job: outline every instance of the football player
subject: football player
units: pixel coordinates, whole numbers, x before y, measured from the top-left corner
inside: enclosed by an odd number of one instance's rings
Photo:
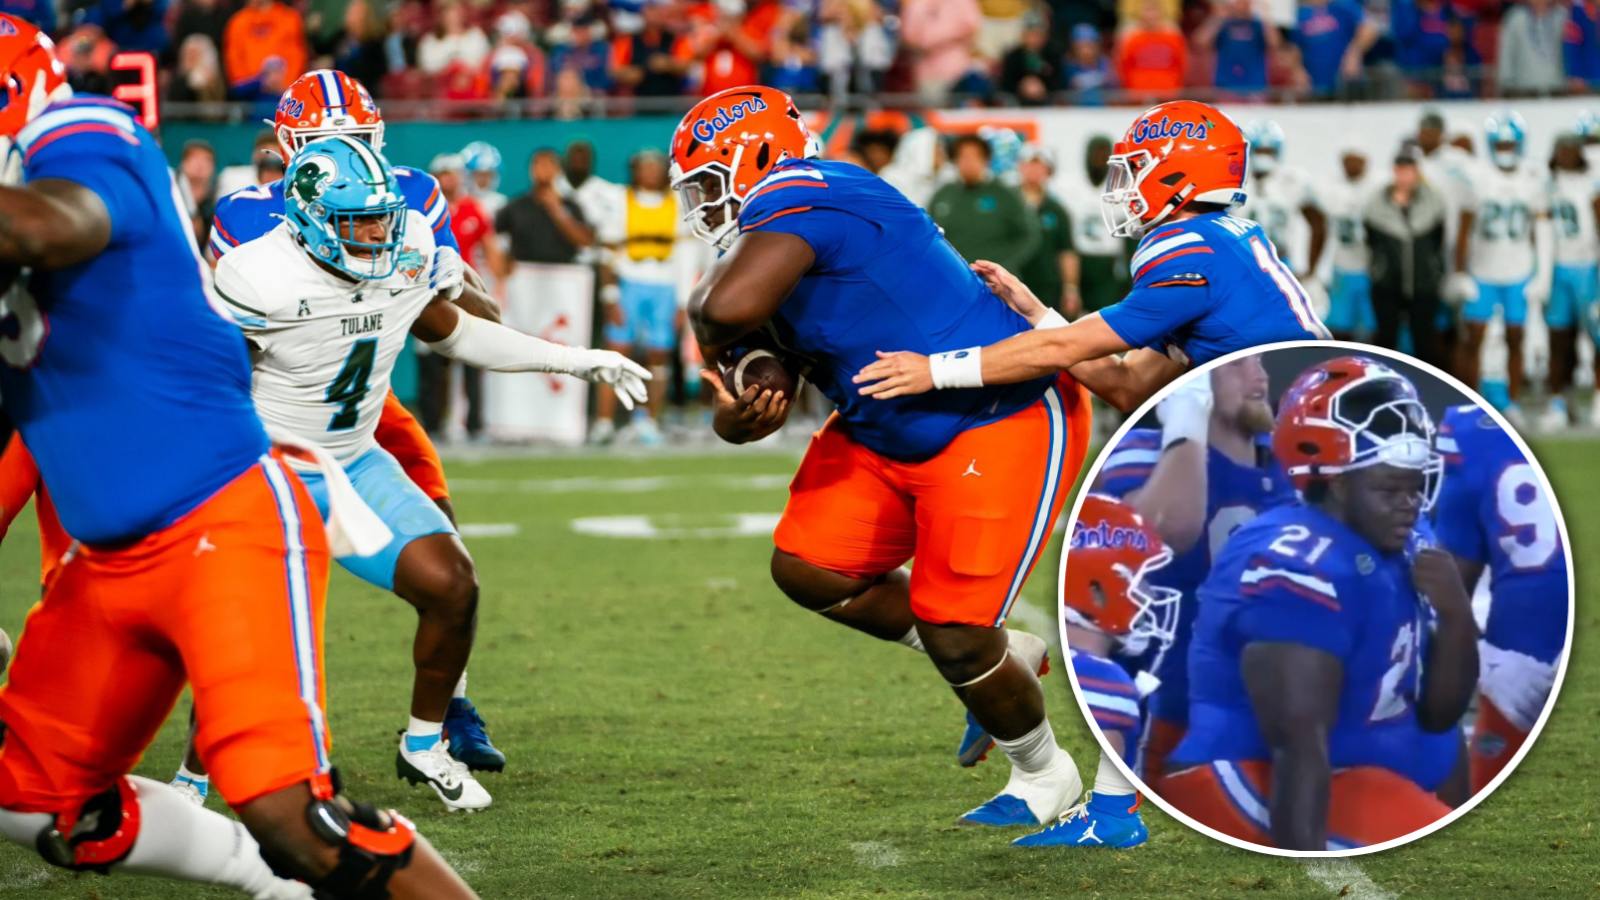
[[[498,191],[502,158],[497,148],[485,141],[472,141],[460,151],[469,177],[468,190],[484,207],[487,216],[491,222],[507,201],[506,195]]]
[[[1364,151],[1352,146],[1345,149],[1340,155],[1342,178],[1325,188],[1327,195],[1326,208],[1332,227],[1334,244],[1329,291],[1329,311],[1324,321],[1335,339],[1354,340],[1358,337],[1371,337],[1378,328],[1372,303],[1368,248],[1363,219],[1363,208],[1372,195],[1374,187],[1367,178],[1367,158]]]
[[[994,798],[961,816],[966,823],[1002,826],[1050,823],[1079,796],[1082,783],[1071,757],[1055,742],[1037,676],[1047,654],[1041,639],[1002,627],[1048,535],[1088,447],[1091,403],[1077,383],[1054,374],[1013,385],[890,402],[862,398],[849,379],[888,340],[957,338],[985,343],[1028,330],[1027,322],[996,300],[947,243],[927,214],[876,175],[851,164],[813,158],[815,144],[789,96],[755,85],[726,90],[701,101],[683,118],[672,138],[673,182],[693,234],[724,251],[691,294],[689,312],[706,360],[717,361],[755,329],[769,326],[783,346],[811,360],[810,379],[839,409],[813,440],[791,485],[789,501],[775,533],[771,572],[779,588],[800,606],[869,635],[924,651],[973,716],[982,737],[963,744],[963,750],[997,744],[1013,764],[1010,780]],[[738,444],[769,435],[784,423],[792,398],[751,387],[735,398],[715,371],[704,372],[715,393],[714,431],[725,440]]]
[[[1328,333],[1312,309],[1307,294],[1258,225],[1228,212],[1243,203],[1248,147],[1242,132],[1216,108],[1193,101],[1174,101],[1144,111],[1113,150],[1102,212],[1113,235],[1144,235],[1132,260],[1133,290],[1121,302],[1067,325],[1007,271],[984,260],[972,265],[996,293],[1034,325],[1034,330],[988,347],[971,347],[928,355],[908,352],[883,353],[854,377],[863,395],[883,400],[945,388],[967,388],[1023,382],[1064,370],[1115,407],[1130,410],[1188,368],[1242,348],[1283,340],[1326,338]]]
[[[1110,657],[1120,648],[1140,650],[1161,659],[1173,639],[1181,596],[1178,591],[1150,583],[1149,579],[1173,561],[1173,554],[1156,532],[1133,508],[1113,497],[1091,493],[1079,509],[1065,561],[1060,603],[1071,663],[1081,695],[1107,744],[1132,766],[1141,734],[1140,684]],[[1020,846],[1099,846],[1126,848],[1143,844],[1149,835],[1138,813],[1139,800],[1135,788],[1103,752],[1091,796],[1044,830],[1013,841]]]
[[[1154,584],[1180,592],[1182,599],[1171,649],[1163,655],[1137,651],[1123,661],[1135,670],[1147,670],[1160,681],[1146,701],[1147,719],[1137,763],[1142,776],[1151,784],[1164,775],[1166,758],[1182,738],[1188,722],[1188,646],[1198,604],[1195,593],[1230,534],[1263,511],[1293,500],[1292,488],[1270,449],[1273,414],[1268,398],[1269,378],[1259,356],[1249,356],[1217,366],[1207,377],[1193,378],[1160,402],[1160,429],[1133,429],[1117,444],[1097,478],[1095,489],[1123,499],[1153,526],[1176,559],[1151,577]]]
[[[1465,584],[1474,586],[1487,571],[1491,595],[1487,625],[1479,648],[1482,658],[1477,714],[1471,739],[1471,790],[1483,789],[1515,755],[1547,703],[1567,633],[1569,591],[1566,556],[1555,512],[1539,481],[1536,468],[1489,414],[1475,405],[1461,405],[1447,411],[1436,442],[1445,462],[1444,479],[1434,518],[1439,544],[1453,555]]]
[[[1558,135],[1550,162],[1549,201],[1552,222],[1554,263],[1550,297],[1545,313],[1551,351],[1548,388],[1550,404],[1540,423],[1546,431],[1566,428],[1571,420],[1564,393],[1570,384],[1576,363],[1576,326],[1594,320],[1592,308],[1600,296],[1600,271],[1596,271],[1600,252],[1596,223],[1600,216],[1600,172],[1592,171],[1583,151],[1581,140],[1575,133]]]
[[[1270,120],[1248,122],[1243,131],[1250,146],[1249,182],[1246,189],[1248,199],[1239,211],[1239,216],[1258,222],[1280,256],[1303,284],[1310,284],[1321,260],[1327,237],[1327,217],[1318,205],[1311,180],[1303,171],[1282,161],[1285,136],[1280,124]]]
[[[48,863],[74,871],[133,872],[233,887],[257,898],[376,896],[462,898],[474,895],[404,817],[344,798],[331,765],[323,702],[321,621],[330,543],[365,549],[373,535],[359,524],[366,510],[346,504],[326,533],[305,488],[273,447],[250,402],[248,358],[235,330],[211,304],[190,224],[164,154],[131,108],[108,98],[74,95],[50,40],[22,19],[0,14],[1,145],[22,167],[21,186],[0,187],[0,261],[21,273],[0,297],[0,389],[67,532],[80,539],[29,616],[0,696],[0,836],[38,852]],[[191,805],[164,783],[128,776],[188,681],[201,722],[196,741],[237,821]]]
[[[435,245],[429,218],[409,206],[393,170],[370,144],[345,134],[311,141],[296,154],[285,176],[285,215],[278,227],[229,251],[216,264],[216,289],[251,344],[254,366],[253,400],[268,426],[310,437],[345,468],[360,495],[379,511],[396,536],[379,553],[337,560],[351,573],[406,600],[418,610],[411,720],[400,739],[395,768],[402,779],[430,785],[449,809],[482,809],[491,799],[463,762],[450,754],[441,732],[455,690],[466,668],[476,621],[477,584],[473,564],[449,519],[374,439],[395,363],[409,333],[443,356],[494,371],[558,372],[618,385],[626,403],[642,399],[647,372],[614,352],[563,347],[458,311],[453,302],[463,289],[465,268],[453,247]],[[320,508],[329,503],[328,485],[314,473],[303,477]]]
[[[1242,527],[1227,542],[1198,593],[1199,609],[1189,651],[1190,724],[1158,788],[1164,798],[1202,823],[1241,840],[1293,850],[1324,850],[1370,845],[1411,833],[1443,816],[1449,808],[1432,793],[1454,770],[1458,753],[1437,754],[1431,733],[1442,733],[1447,750],[1460,739],[1450,734],[1468,707],[1478,675],[1477,632],[1467,591],[1447,552],[1423,546],[1418,526],[1437,484],[1441,461],[1433,448],[1433,424],[1408,379],[1373,359],[1353,355],[1321,363],[1303,371],[1282,398],[1272,446],[1303,500],[1267,511]]]
[[[1448,281],[1447,291],[1463,304],[1462,315],[1466,325],[1457,363],[1457,374],[1470,386],[1478,388],[1485,332],[1496,311],[1501,314],[1505,327],[1509,396],[1505,414],[1514,424],[1523,421],[1518,402],[1523,388],[1524,327],[1529,306],[1541,307],[1550,294],[1552,232],[1544,180],[1525,164],[1525,125],[1519,115],[1507,112],[1487,119],[1485,130],[1491,164],[1480,169],[1473,190],[1472,204],[1462,209],[1455,247],[1456,274]]]

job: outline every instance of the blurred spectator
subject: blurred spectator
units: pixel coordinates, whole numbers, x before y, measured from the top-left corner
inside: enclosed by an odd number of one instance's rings
[[[1600,90],[1600,4],[1593,0],[1575,0],[1568,9],[1568,21],[1563,35],[1564,43],[1564,67],[1570,90],[1574,92]]]
[[[786,27],[778,29],[773,39],[771,52],[763,83],[792,94],[816,93],[820,88],[821,80],[818,64],[818,53],[810,25],[804,16],[794,16]],[[845,57],[842,84],[848,85],[849,58]]]
[[[1037,219],[1016,190],[994,178],[991,172],[991,148],[988,142],[975,134],[963,134],[954,139],[950,147],[958,179],[937,189],[930,202],[930,213],[954,248],[967,260],[987,259],[998,263],[1013,272],[1020,272],[1039,246],[1040,237]]]
[[[535,263],[573,263],[580,251],[594,243],[594,232],[586,222],[578,205],[573,199],[562,196],[554,184],[561,173],[560,158],[554,149],[542,148],[534,151],[529,161],[530,187],[528,192],[508,202],[494,218],[495,231],[508,236],[511,261]],[[504,269],[496,274],[503,278],[510,274],[510,262],[505,262]]]
[[[231,15],[231,9],[225,0],[182,0],[173,24],[172,35],[174,41],[178,44],[180,58],[183,51],[182,46],[191,35],[203,35],[209,38],[214,48],[220,52],[227,23]],[[183,70],[180,63],[179,74]]]
[[[981,18],[975,49],[979,56],[992,63],[998,62],[1008,50],[1021,42],[1026,26],[1025,18],[1030,8],[1030,0],[978,0]]]
[[[831,94],[854,93],[871,94],[881,90],[884,76],[894,61],[894,42],[883,22],[883,9],[873,0],[822,0],[818,18],[820,26],[817,30],[817,54],[824,90]]]
[[[692,29],[683,49],[697,64],[690,69],[690,80],[698,83],[699,94],[709,95],[725,89],[757,82],[770,52],[771,36],[783,10],[777,0],[716,0],[714,19]]]
[[[1471,38],[1475,21],[1471,15],[1443,0],[1392,0],[1390,11],[1390,31],[1396,50],[1396,62],[1410,80],[1413,95],[1428,96],[1443,90],[1443,76],[1447,69],[1476,65],[1478,60]]]
[[[611,84],[610,47],[606,40],[607,28],[601,9],[590,5],[588,0],[564,0],[562,19],[545,30],[543,37],[548,46],[548,65],[555,80],[563,70],[574,70],[582,85],[565,86],[556,82],[556,92],[570,100],[587,99],[589,92],[608,92]]]
[[[388,69],[385,43],[388,36],[388,23],[384,16],[380,0],[350,0],[345,9],[343,34],[334,49],[335,66],[372,90],[380,84]]]
[[[219,53],[209,37],[202,33],[193,33],[184,39],[178,50],[177,69],[168,83],[167,98],[168,102],[191,103],[211,103],[225,101],[227,94],[227,87],[222,75]]]
[[[974,64],[973,49],[982,19],[977,0],[904,0],[902,7],[902,39],[910,57],[914,83],[920,95],[929,102],[942,102],[956,83],[965,77]]]
[[[1440,292],[1446,270],[1445,239],[1446,204],[1437,190],[1420,175],[1417,150],[1407,145],[1395,156],[1392,180],[1367,203],[1362,214],[1370,255],[1372,301],[1377,327],[1373,343],[1396,350],[1402,324],[1409,328],[1414,356],[1440,367],[1448,362],[1441,348],[1438,330]]]
[[[562,171],[554,184],[561,195],[574,200],[582,212],[584,220],[596,231],[596,244],[608,246],[621,240],[624,211],[624,192],[622,187],[595,174],[595,147],[587,139],[577,139],[567,145],[562,161]],[[585,254],[585,261],[597,261],[599,254]]]
[[[62,40],[57,49],[57,54],[67,71],[68,82],[75,91],[102,94],[109,94],[111,90],[109,71],[110,58],[116,51],[115,45],[110,42],[98,26],[86,25],[76,29]]]
[[[1038,247],[1016,274],[1043,302],[1059,311],[1066,311],[1066,295],[1064,289],[1072,248],[1072,224],[1067,211],[1047,188],[1055,170],[1055,160],[1046,148],[1030,144],[1023,148],[1017,166],[1020,194],[1037,221],[1040,237]]]
[[[893,161],[900,136],[896,132],[886,129],[866,129],[857,133],[852,142],[852,149],[860,157],[863,167],[876,174],[881,174]]]
[[[81,23],[100,27],[109,39],[122,50],[150,52],[159,55],[166,53],[170,39],[166,27],[167,0],[99,0],[83,9]]]
[[[199,140],[192,140],[185,143],[182,149],[179,166],[180,186],[188,202],[198,246],[203,247],[208,245],[210,224],[214,215],[216,200],[215,188],[217,171],[215,151],[209,143]]]
[[[687,61],[674,55],[673,51],[677,36],[674,32],[673,4],[666,0],[648,0],[641,9],[642,29],[635,34],[618,36],[613,43],[612,67],[615,83],[631,90],[632,95],[649,97],[681,95],[684,91],[684,77],[688,67]]]
[[[416,67],[426,74],[442,73],[452,65],[458,63],[465,67],[477,68],[487,61],[490,51],[489,39],[480,28],[468,21],[466,8],[460,0],[449,0],[438,7],[438,24],[418,41],[416,56]]]
[[[583,118],[589,115],[589,104],[593,95],[578,67],[570,65],[557,71],[554,77],[551,98],[554,101],[550,112],[552,118],[567,121]]]
[[[282,67],[277,75],[286,85],[305,71],[307,58],[307,46],[301,17],[295,9],[275,0],[251,0],[230,18],[225,31],[223,46],[226,76],[231,86],[264,79],[267,61],[277,59]]]
[[[1196,47],[1211,51],[1215,57],[1214,85],[1219,91],[1238,96],[1258,96],[1264,94],[1268,86],[1268,56],[1276,50],[1279,37],[1277,29],[1268,25],[1254,9],[1252,0],[1224,0],[1213,7],[1212,15],[1194,32],[1193,40]]]
[[[1332,97],[1342,85],[1359,81],[1363,74],[1363,58],[1379,36],[1378,28],[1368,18],[1358,0],[1301,0],[1294,37],[1313,92],[1320,97]]]
[[[1525,0],[1524,4],[1513,5],[1505,14],[1500,24],[1496,64],[1497,80],[1500,91],[1507,96],[1552,94],[1562,91],[1565,85],[1563,34],[1568,20],[1568,11],[1551,0]]]
[[[269,57],[263,63],[258,77],[233,85],[230,90],[230,98],[255,105],[250,115],[270,119],[283,92],[292,81],[286,77],[286,65],[280,57]]]
[[[1140,0],[1137,18],[1126,23],[1118,39],[1116,66],[1120,83],[1123,88],[1144,98],[1170,99],[1183,89],[1187,62],[1187,45],[1174,20],[1167,15],[1163,0]]]
[[[53,0],[0,0],[0,11],[26,20],[48,34],[54,35],[58,30],[58,16],[56,6]]]
[[[302,10],[306,37],[314,56],[332,55],[345,32],[346,10],[349,0],[303,0],[295,5]],[[412,0],[399,6],[403,14],[415,14],[428,15],[427,10],[419,10],[420,0]],[[419,36],[428,29],[426,25],[415,30]]]
[[[1103,105],[1106,101],[1106,92],[1116,86],[1110,62],[1105,54],[1099,33],[1092,24],[1078,24],[1073,27],[1065,69],[1065,87],[1073,93],[1072,102],[1081,105]]]
[[[1017,98],[1022,105],[1034,106],[1048,104],[1050,96],[1062,88],[1062,74],[1058,61],[1061,55],[1049,45],[1049,30],[1045,21],[1036,13],[1029,13],[1024,19],[1025,26],[1022,32],[1020,42],[1005,54],[1001,62],[999,84],[1001,91]]]

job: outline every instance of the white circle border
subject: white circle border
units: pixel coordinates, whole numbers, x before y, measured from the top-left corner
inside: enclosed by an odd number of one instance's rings
[[[1173,379],[1135,409],[1105,444],[1085,475],[1066,524],[1068,539],[1064,540],[1055,586],[1055,610],[1064,664],[1078,706],[1102,753],[1136,789],[1168,815],[1192,829],[1233,847],[1265,855],[1303,859],[1348,858],[1376,853],[1409,844],[1452,824],[1501,787],[1537,741],[1558,700],[1571,656],[1575,618],[1574,553],[1562,508],[1542,465],[1524,440],[1499,411],[1454,376],[1422,360],[1391,349],[1356,342],[1325,340],[1298,340],[1257,345],[1216,358]],[[1305,348],[1350,350],[1355,353],[1394,359],[1435,377],[1491,416],[1535,469],[1539,483],[1553,507],[1566,556],[1567,598],[1567,633],[1550,693],[1540,716],[1516,753],[1487,786],[1471,795],[1466,802],[1425,827],[1377,844],[1340,850],[1296,851],[1253,843],[1223,833],[1188,816],[1152,790],[1111,747],[1085,699],[1069,655],[1071,651],[1060,596],[1070,552],[1070,532],[1112,448],[1167,395],[1188,378],[1197,377],[1233,360],[1284,350]]]

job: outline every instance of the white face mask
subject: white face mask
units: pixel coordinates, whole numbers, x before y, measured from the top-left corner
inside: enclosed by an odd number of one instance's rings
[[[1250,167],[1258,174],[1268,174],[1274,171],[1279,163],[1276,154],[1258,153],[1250,156]]]

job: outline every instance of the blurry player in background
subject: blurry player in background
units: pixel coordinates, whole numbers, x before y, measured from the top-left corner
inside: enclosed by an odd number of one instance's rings
[[[1282,163],[1284,132],[1274,120],[1248,122],[1244,130],[1250,149],[1249,179],[1246,187],[1247,199],[1238,214],[1259,224],[1283,261],[1287,264],[1303,285],[1312,284],[1327,240],[1327,217],[1319,206],[1311,179],[1300,169]]]
[[[1468,707],[1478,675],[1477,632],[1467,591],[1447,553],[1426,547],[1417,527],[1437,484],[1441,461],[1433,448],[1433,426],[1410,381],[1369,357],[1344,357],[1313,366],[1300,375],[1281,400],[1272,448],[1304,500],[1265,512],[1230,537],[1199,593],[1199,609],[1190,650],[1190,722],[1159,789],[1163,797],[1198,820],[1236,838],[1287,849],[1320,850],[1370,845],[1410,833],[1442,817],[1449,808],[1431,793],[1454,772],[1457,754],[1435,754],[1433,733],[1450,734]]]
[[[1550,297],[1544,313],[1549,330],[1550,355],[1548,388],[1550,404],[1539,424],[1548,431],[1569,426],[1571,416],[1565,396],[1577,362],[1575,341],[1578,327],[1594,319],[1593,305],[1600,299],[1600,274],[1597,270],[1600,246],[1596,223],[1600,216],[1600,171],[1592,170],[1584,155],[1581,140],[1575,133],[1558,135],[1550,162],[1549,201],[1552,224],[1554,261]],[[1597,394],[1596,409],[1600,409],[1600,394]]]
[[[1491,596],[1487,625],[1478,648],[1482,659],[1477,714],[1471,740],[1471,790],[1483,789],[1516,754],[1547,703],[1567,634],[1569,590],[1566,555],[1554,510],[1537,477],[1537,470],[1490,415],[1475,405],[1461,405],[1447,411],[1436,442],[1445,462],[1444,480],[1433,520],[1440,546],[1452,554],[1465,584],[1471,586],[1488,572]]]
[[[435,246],[428,217],[409,207],[391,167],[368,143],[346,134],[306,143],[290,163],[283,224],[231,251],[217,263],[215,287],[250,343],[254,372],[253,398],[264,421],[283,430],[312,437],[347,470],[357,492],[382,516],[395,536],[379,553],[337,558],[349,572],[408,601],[418,612],[410,722],[401,734],[396,759],[397,775],[415,784],[428,783],[448,809],[482,809],[492,801],[464,762],[449,753],[443,731],[465,672],[476,625],[478,590],[474,566],[452,523],[376,441],[376,430],[396,360],[410,335],[428,344],[431,352],[495,371],[545,371],[621,383],[630,400],[643,400],[643,371],[615,353],[559,346],[474,316],[459,314],[453,301],[465,288],[464,266],[454,248]],[[304,477],[320,508],[329,505],[330,487],[310,473]]]
[[[1116,147],[1101,211],[1114,236],[1144,235],[1132,260],[1133,291],[1120,302],[1070,324],[1039,301],[1016,277],[991,261],[972,264],[994,292],[1027,319],[1035,330],[991,346],[951,350],[928,356],[905,352],[884,352],[854,377],[864,396],[888,399],[940,389],[1016,383],[1064,370],[1113,406],[1129,411],[1187,369],[1239,349],[1277,341],[1328,337],[1303,288],[1276,254],[1259,225],[1229,213],[1246,199],[1243,189],[1249,152],[1242,132],[1218,110],[1201,102],[1175,101],[1143,111]]]
[[[1340,155],[1341,177],[1324,188],[1324,204],[1330,223],[1334,242],[1329,290],[1329,312],[1323,319],[1335,340],[1370,339],[1378,328],[1371,295],[1370,258],[1363,221],[1363,211],[1375,188],[1367,177],[1367,157],[1362,150],[1349,146]]]
[[[994,798],[961,816],[963,822],[994,827],[1051,823],[1077,799],[1083,785],[1071,757],[1055,741],[1036,674],[1045,662],[1044,641],[1003,627],[1084,458],[1090,434],[1090,400],[1072,380],[1051,375],[1014,385],[887,402],[863,398],[849,380],[885,342],[928,342],[936,334],[985,343],[1028,330],[1027,322],[996,300],[939,233],[929,216],[883,180],[852,164],[812,158],[814,143],[791,99],[773,88],[741,86],[712,95],[691,109],[672,136],[673,182],[693,233],[725,251],[691,294],[689,313],[707,361],[718,361],[753,330],[769,325],[783,345],[813,361],[809,377],[839,409],[813,439],[791,485],[789,501],[774,535],[772,579],[796,604],[859,631],[924,652],[976,720],[981,738],[963,742],[962,750],[997,744],[1013,764],[1009,782]],[[741,443],[765,437],[784,424],[791,398],[752,386],[735,398],[715,371],[703,375],[716,393],[713,428],[726,442]]]
[[[1112,140],[1106,135],[1093,135],[1086,144],[1082,180],[1057,176],[1058,195],[1066,208],[1072,227],[1072,248],[1068,253],[1064,275],[1065,316],[1072,319],[1114,304],[1128,292],[1131,282],[1127,267],[1131,242],[1126,238],[1112,235],[1105,225],[1101,213],[1103,191],[1108,177]]]
[[[508,200],[498,189],[502,161],[501,154],[493,145],[482,141],[475,141],[466,145],[461,152],[469,178],[468,189],[484,208],[491,222]]]
[[[1140,700],[1151,676],[1142,672],[1138,681],[1110,657],[1118,651],[1148,653],[1159,660],[1173,639],[1178,617],[1179,592],[1150,583],[1149,579],[1170,563],[1174,555],[1151,526],[1131,507],[1112,497],[1093,493],[1084,499],[1074,523],[1060,597],[1071,663],[1080,692],[1106,742],[1132,767],[1141,734]],[[1149,835],[1138,813],[1139,800],[1134,787],[1103,752],[1091,796],[1043,831],[1013,841],[1020,846],[1100,846],[1124,848],[1144,843]]]
[[[1456,272],[1447,283],[1447,290],[1461,303],[1465,329],[1458,353],[1457,375],[1471,387],[1479,388],[1481,357],[1487,325],[1497,312],[1504,318],[1508,364],[1509,401],[1503,412],[1518,427],[1524,424],[1519,405],[1524,381],[1524,328],[1529,306],[1541,307],[1550,294],[1552,256],[1549,199],[1544,179],[1525,163],[1525,126],[1519,114],[1504,113],[1486,120],[1485,131],[1491,165],[1479,168],[1470,205],[1461,211],[1455,248]]]
[[[334,526],[326,533],[304,486],[281,462],[251,404],[249,362],[236,330],[212,306],[188,219],[164,154],[129,107],[105,97],[74,96],[48,39],[22,19],[0,14],[0,75],[10,101],[0,112],[0,137],[22,163],[23,187],[0,187],[0,261],[26,272],[0,296],[0,388],[67,531],[81,540],[29,616],[0,697],[0,835],[69,870],[138,873],[232,887],[259,899],[320,896],[471,897],[468,889],[404,818],[339,796],[324,718],[321,626],[330,541],[365,547],[362,529]],[[193,806],[168,785],[128,775],[164,721],[187,680],[199,712],[198,745],[239,821]],[[347,526],[368,511],[345,505],[341,519]]]
[[[1158,407],[1161,429],[1133,429],[1116,445],[1099,475],[1094,489],[1121,498],[1153,526],[1176,559],[1151,577],[1153,582],[1182,596],[1170,649],[1163,656],[1124,647],[1123,663],[1134,671],[1148,671],[1160,681],[1146,701],[1147,719],[1136,763],[1147,783],[1153,783],[1166,772],[1166,759],[1185,734],[1189,714],[1188,649],[1198,603],[1195,593],[1212,568],[1212,561],[1235,530],[1265,510],[1293,500],[1293,491],[1271,451],[1272,414],[1267,373],[1259,356],[1249,356],[1220,365],[1205,377],[1193,378],[1162,400]]]

